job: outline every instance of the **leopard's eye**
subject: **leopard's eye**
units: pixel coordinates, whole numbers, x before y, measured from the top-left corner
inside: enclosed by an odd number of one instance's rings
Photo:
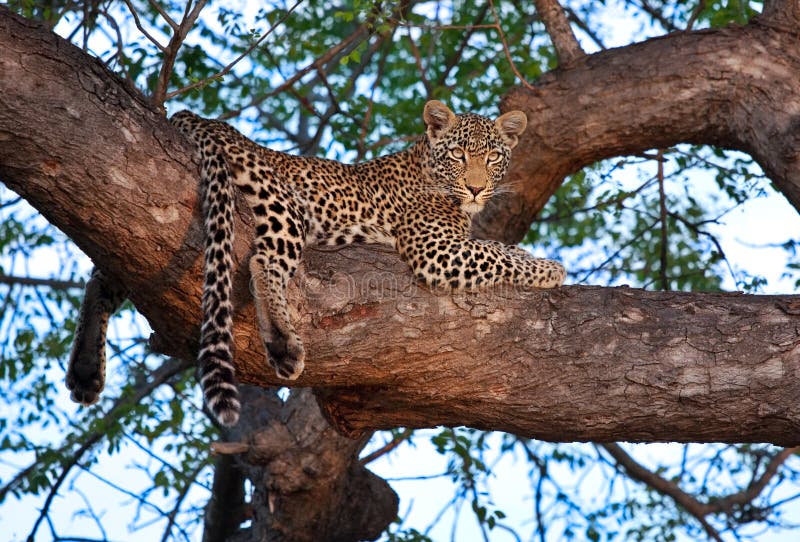
[[[487,163],[497,162],[501,160],[502,156],[500,152],[496,151],[491,151],[487,156]]]
[[[461,148],[456,147],[451,149],[450,148],[449,153],[452,158],[456,160],[463,161],[465,157],[465,153],[464,152]]]

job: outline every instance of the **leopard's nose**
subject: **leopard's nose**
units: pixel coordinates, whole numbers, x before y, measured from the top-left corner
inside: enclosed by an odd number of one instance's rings
[[[484,187],[480,186],[467,185],[467,187],[473,194],[475,196],[479,195],[484,189]]]

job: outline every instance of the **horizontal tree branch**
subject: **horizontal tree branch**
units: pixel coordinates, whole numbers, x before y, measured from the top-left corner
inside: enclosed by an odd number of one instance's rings
[[[317,387],[324,410],[339,427],[352,434],[375,428],[445,424],[497,429],[550,440],[668,440],[797,442],[800,434],[800,341],[798,297],[646,292],[628,288],[568,287],[550,291],[497,291],[450,295],[419,288],[395,253],[370,247],[351,247],[338,251],[309,250],[306,265],[290,288],[290,299],[308,354],[307,370],[296,385]],[[197,218],[197,172],[185,142],[136,92],[98,63],[43,28],[0,9],[0,179],[24,197],[131,291],[131,299],[155,329],[154,347],[185,359],[195,356],[199,322],[202,233]],[[525,170],[522,197],[504,201],[518,210],[503,216],[527,217],[532,204],[527,198],[544,184],[556,186],[571,167],[620,153],[678,142],[737,143],[781,160],[770,172],[793,202],[794,166],[778,141],[787,134],[789,114],[800,101],[794,82],[800,72],[777,31],[753,26],[672,36],[578,60],[574,68],[549,75],[540,98],[522,91],[513,92],[506,103],[529,111],[529,129],[515,156],[517,181]],[[248,290],[247,265],[241,265],[235,280],[237,366],[243,382],[282,386],[264,360]],[[253,224],[248,212],[240,212],[235,250],[239,262],[246,262]],[[767,98],[764,105],[739,99],[752,91],[783,99],[784,112],[766,124],[765,109],[778,107]],[[679,45],[702,58],[705,72],[686,59],[686,79],[677,68]],[[625,62],[659,53],[674,55],[669,62],[647,62],[644,76]],[[752,50],[786,53],[788,60],[778,68],[755,59]],[[771,137],[775,151],[758,146]],[[496,228],[497,237],[512,235]]]
[[[364,247],[354,247],[335,253],[311,253],[306,268],[290,292],[310,360],[299,383],[317,387],[324,408],[336,425],[353,434],[366,429],[460,425],[499,430],[552,441],[767,441],[786,444],[799,442],[800,407],[794,399],[800,391],[800,296],[754,296],[739,294],[651,292],[631,288],[569,287],[544,291],[496,290],[460,294],[437,293],[417,285],[399,258]],[[276,381],[257,356],[253,366],[241,359],[242,378],[260,385]],[[256,348],[252,341],[241,346],[250,353]]]

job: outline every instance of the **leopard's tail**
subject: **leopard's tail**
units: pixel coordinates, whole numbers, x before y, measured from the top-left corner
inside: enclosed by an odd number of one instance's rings
[[[226,426],[233,426],[239,421],[240,405],[233,362],[233,345],[232,264],[234,198],[231,173],[217,142],[214,137],[196,128],[209,122],[187,111],[182,111],[171,117],[171,122],[196,144],[201,162],[201,179],[205,234],[204,283],[202,301],[203,315],[198,363],[199,379],[202,386],[206,404],[219,422]]]

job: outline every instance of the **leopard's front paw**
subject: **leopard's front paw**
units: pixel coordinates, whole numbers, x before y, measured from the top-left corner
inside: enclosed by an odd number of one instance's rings
[[[274,368],[278,377],[289,380],[294,380],[298,378],[302,372],[304,368],[305,351],[301,341],[295,333],[288,335],[278,335],[265,344],[268,355],[269,362]]]

